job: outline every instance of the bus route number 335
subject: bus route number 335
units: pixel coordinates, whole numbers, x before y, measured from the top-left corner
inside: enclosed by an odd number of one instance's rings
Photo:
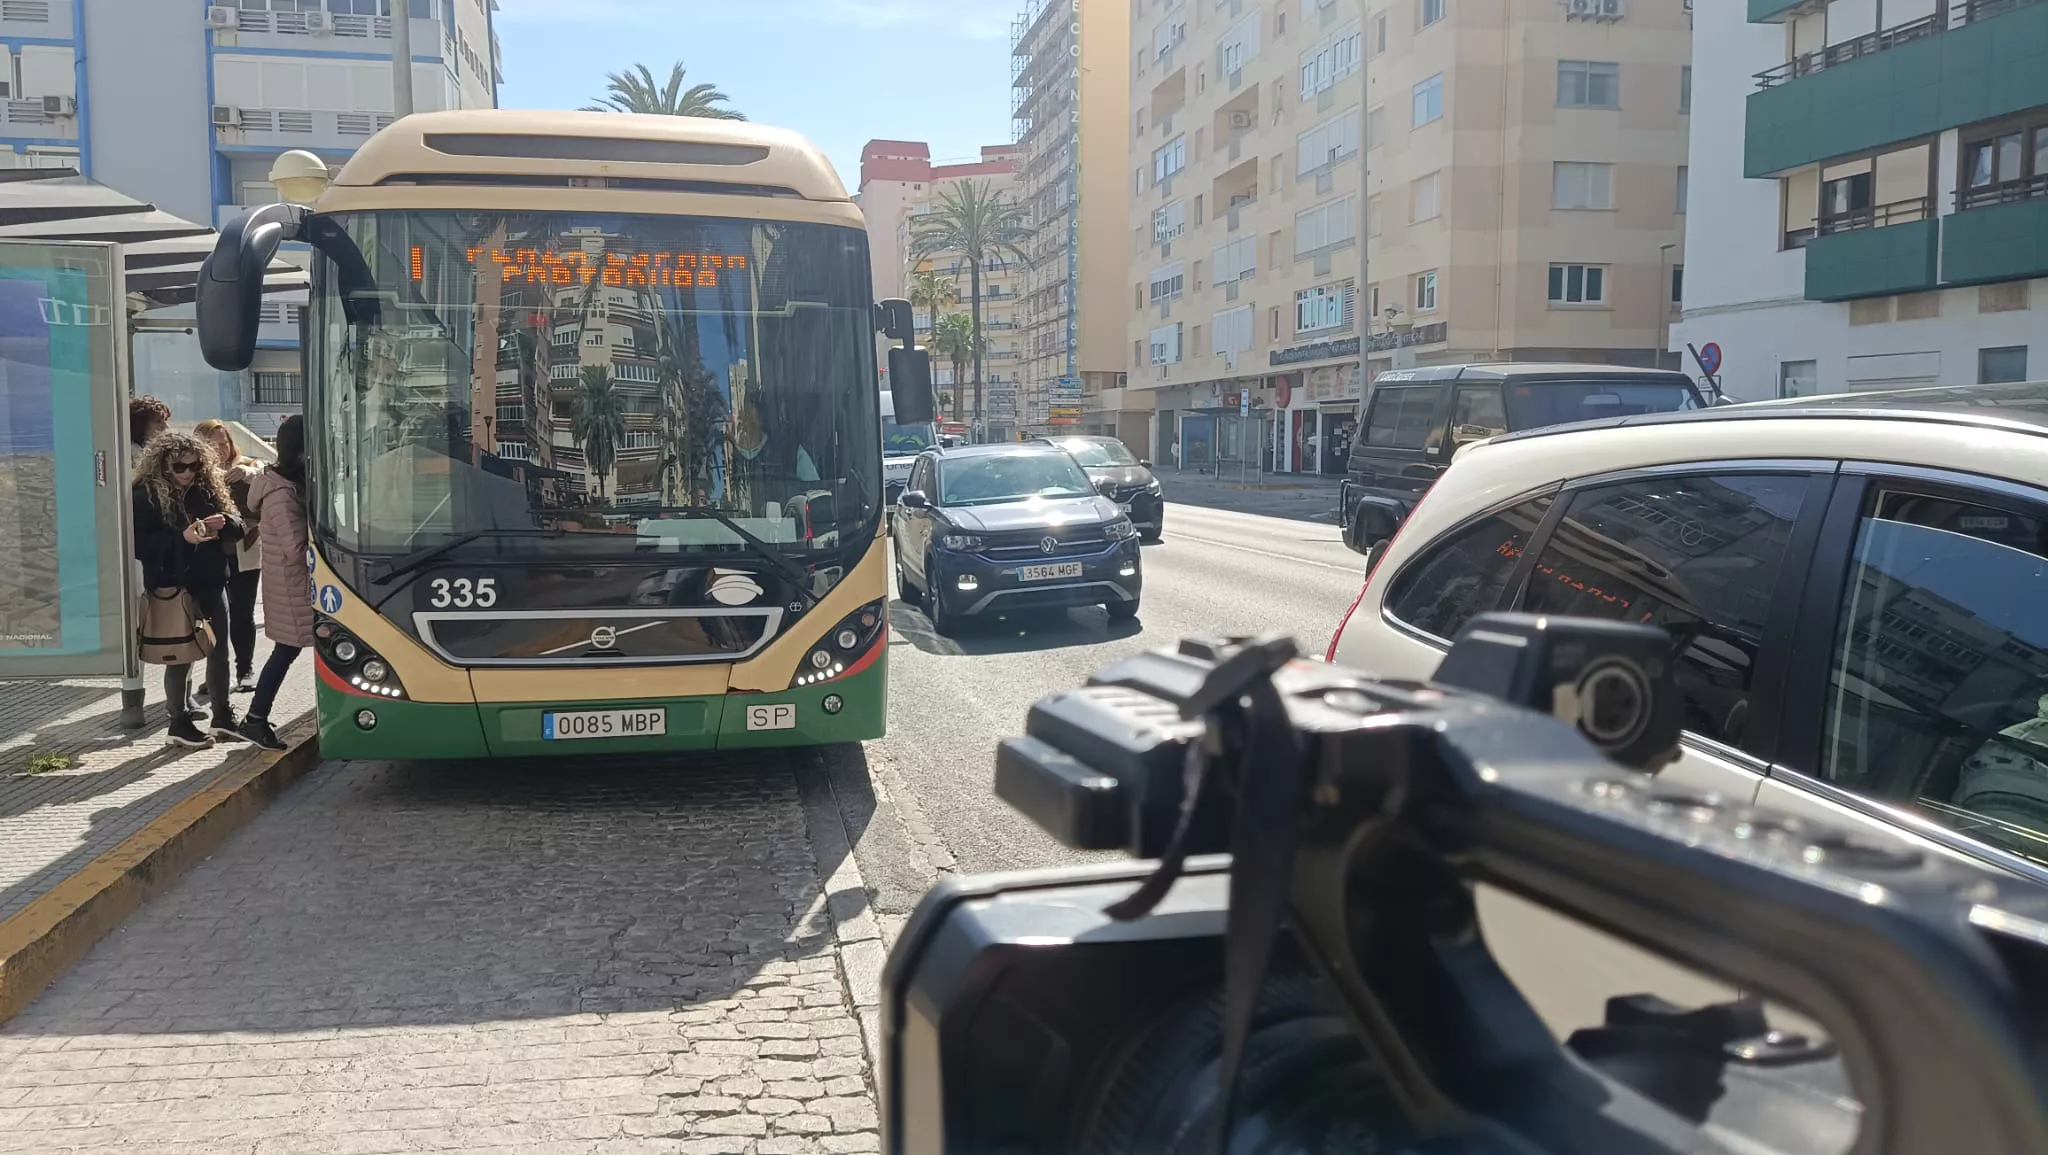
[[[495,577],[437,577],[426,583],[425,600],[433,609],[489,609],[498,603],[497,583]]]

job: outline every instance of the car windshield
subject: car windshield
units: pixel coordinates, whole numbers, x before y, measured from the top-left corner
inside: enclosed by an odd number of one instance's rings
[[[942,491],[940,504],[946,506],[982,505],[1042,498],[1069,498],[1087,496],[1093,492],[1087,477],[1073,459],[1063,453],[1038,452],[967,457],[944,462],[940,469]]]
[[[1705,407],[1697,391],[1687,382],[1569,381],[1550,381],[1517,385],[1509,388],[1507,406],[1510,428],[1521,430],[1612,417],[1695,409]]]
[[[885,418],[883,425],[883,442],[885,454],[891,456],[914,455],[932,447],[934,443],[933,427],[929,424],[917,425],[899,425]]]
[[[368,284],[345,289],[335,261],[315,261],[308,424],[324,483],[315,518],[339,549],[394,558],[453,542],[468,553],[585,557],[685,551],[753,552],[761,541],[793,554],[838,548],[879,512],[880,443],[864,238],[858,230],[822,225],[616,214],[378,211],[317,217],[322,252],[360,252]]]
[[[1121,442],[1083,439],[1074,439],[1058,442],[1083,468],[1101,468],[1138,465],[1139,461]]]

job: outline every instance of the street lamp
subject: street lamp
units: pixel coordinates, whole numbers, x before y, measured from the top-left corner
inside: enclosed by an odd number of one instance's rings
[[[286,202],[302,205],[312,205],[331,184],[332,174],[325,162],[314,153],[304,150],[291,150],[280,155],[274,163],[269,173],[269,179]]]
[[[1659,341],[1656,353],[1656,367],[1663,368],[1662,361],[1669,347],[1669,316],[1672,302],[1669,297],[1670,276],[1669,269],[1669,254],[1676,246],[1676,242],[1659,245],[1660,269],[1659,285],[1656,291],[1659,313]],[[1681,359],[1680,368],[1684,365]]]

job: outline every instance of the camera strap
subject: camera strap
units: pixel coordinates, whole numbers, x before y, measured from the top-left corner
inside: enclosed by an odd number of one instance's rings
[[[1206,741],[1190,744],[1187,786],[1177,824],[1157,870],[1133,893],[1104,912],[1121,921],[1143,917],[1161,901],[1184,869],[1189,834],[1226,756],[1236,752],[1235,804],[1230,839],[1232,861],[1226,922],[1221,1050],[1218,1061],[1214,1148],[1220,1154],[1226,1150],[1235,1118],[1239,1075],[1274,942],[1285,924],[1304,796],[1302,743],[1270,675],[1295,655],[1291,641],[1277,640],[1245,647],[1212,671],[1199,690],[1182,702],[1183,713],[1204,715],[1209,727]]]

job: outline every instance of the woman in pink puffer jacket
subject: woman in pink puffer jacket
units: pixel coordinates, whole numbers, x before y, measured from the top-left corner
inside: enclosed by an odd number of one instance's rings
[[[281,424],[277,434],[278,463],[250,482],[249,512],[257,521],[261,546],[261,588],[265,634],[274,644],[238,732],[253,743],[273,751],[286,748],[267,718],[284,678],[303,648],[313,645],[315,620],[306,562],[309,541],[304,496],[305,442],[302,418],[294,414]]]

